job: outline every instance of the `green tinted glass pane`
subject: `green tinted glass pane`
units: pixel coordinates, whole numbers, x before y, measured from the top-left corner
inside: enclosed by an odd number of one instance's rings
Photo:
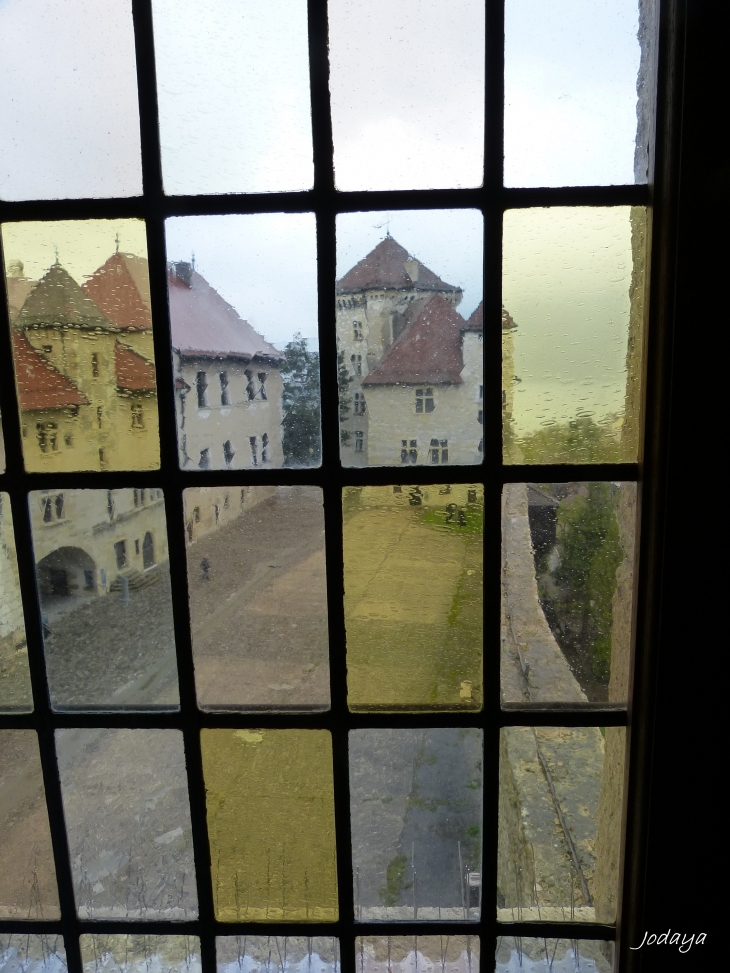
[[[483,488],[478,485],[446,485],[437,486],[346,487],[343,491],[345,615],[347,632],[348,704],[351,710],[383,710],[478,709],[482,706],[482,632]]]
[[[12,516],[9,495],[0,492],[0,712],[27,712],[33,709],[22,601],[20,591]]]
[[[199,938],[194,936],[127,935],[122,934],[112,935],[86,934],[79,938],[84,969],[90,973],[104,968],[126,973],[148,973],[152,969],[157,973],[200,973],[201,967]]]
[[[511,727],[502,728],[500,749],[499,849],[497,891],[497,916],[502,921],[569,921],[614,923],[616,916],[621,840],[625,738],[625,727]]]
[[[503,427],[505,460],[509,463],[576,463],[635,461],[637,456],[641,382],[646,212],[642,207],[558,207],[509,211],[505,214],[503,238]]]
[[[590,702],[625,703],[628,697],[632,634],[633,578],[637,506],[636,483],[626,482],[505,484],[502,499],[502,609],[501,640],[502,701],[507,703]]]
[[[221,730],[202,730],[201,737],[216,914],[220,921],[336,921],[338,917],[331,736],[326,730]]]
[[[497,941],[495,973],[542,973],[546,970],[552,973],[614,973],[614,943],[606,940],[578,940],[503,936]]]
[[[30,730],[3,730],[0,734],[0,919],[54,919],[60,917],[55,871],[38,744],[35,732]]]
[[[439,970],[443,973],[479,973],[480,937],[457,935],[428,936],[358,937],[355,942],[356,969],[368,973],[412,973],[419,970],[431,973]]]
[[[155,469],[159,467],[158,415],[145,224],[140,220],[79,220],[75,221],[11,223],[2,225],[2,236],[16,382],[20,410],[24,463],[29,472],[53,472]]]

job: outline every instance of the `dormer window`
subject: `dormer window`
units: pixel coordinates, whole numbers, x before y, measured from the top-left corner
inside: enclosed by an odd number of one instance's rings
[[[419,388],[415,390],[415,409],[416,413],[429,413],[433,412],[435,408],[433,388],[428,387],[426,388]]]

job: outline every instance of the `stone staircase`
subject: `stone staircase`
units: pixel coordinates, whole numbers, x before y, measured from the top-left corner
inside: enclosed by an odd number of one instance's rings
[[[122,587],[121,577],[125,577],[128,581],[130,593],[142,590],[149,587],[159,581],[160,577],[159,566],[154,566],[145,571],[141,571],[137,569],[127,569],[119,573],[115,578],[110,587],[110,592],[120,592]]]

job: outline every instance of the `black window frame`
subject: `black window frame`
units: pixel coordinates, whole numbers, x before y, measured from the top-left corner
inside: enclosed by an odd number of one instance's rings
[[[0,714],[0,729],[34,729],[38,735],[61,907],[60,920],[0,920],[0,932],[62,934],[70,973],[82,973],[79,935],[84,932],[199,935],[203,973],[215,973],[215,936],[243,933],[338,936],[343,973],[355,973],[355,937],[363,935],[479,934],[484,973],[488,973],[493,944],[500,935],[617,939],[619,969],[638,969],[643,955],[628,948],[642,939],[648,836],[655,711],[667,485],[671,409],[672,343],[676,322],[688,308],[675,300],[677,289],[686,288],[692,260],[676,263],[682,235],[678,217],[682,166],[696,177],[702,170],[683,135],[683,106],[705,55],[702,43],[687,47],[688,0],[660,0],[655,137],[648,185],[505,190],[502,181],[504,0],[487,1],[485,180],[481,189],[342,193],[335,191],[328,84],[326,0],[308,0],[308,19],[315,177],[313,190],[301,193],[168,197],[162,189],[151,0],[132,0],[138,77],[144,196],[130,198],[0,202],[0,221],[139,217],[146,221],[161,439],[161,467],[153,472],[26,473],[23,466],[20,417],[15,392],[4,276],[0,282],[0,395],[7,464],[0,488],[10,496],[26,625],[34,709],[30,714]],[[485,704],[483,714],[354,714],[347,709],[342,573],[341,489],[344,485],[441,482],[443,474],[427,465],[409,467],[404,482],[400,468],[343,468],[340,463],[334,285],[336,275],[335,220],[337,213],[365,210],[463,208],[481,209],[485,223],[484,453],[482,467],[449,466],[450,483],[483,481],[485,493]],[[484,889],[496,889],[498,732],[503,725],[628,725],[629,746],[622,892],[616,926],[576,923],[498,923],[487,894],[479,923],[427,922],[354,923],[349,808],[347,730],[367,726],[435,726],[481,726],[485,735],[484,811]],[[180,470],[172,361],[169,328],[164,220],[171,215],[314,211],[317,217],[318,299],[322,385],[322,467],[315,470]],[[645,357],[644,432],[638,464],[503,466],[501,454],[501,225],[504,209],[545,205],[647,205],[652,212],[651,285]],[[182,491],[188,486],[310,484],[324,489],[332,708],[327,714],[307,715],[205,713],[197,708],[189,627]],[[637,648],[632,698],[627,712],[607,707],[499,707],[500,498],[503,482],[586,480],[638,480],[642,504],[635,637]],[[117,489],[135,487],[165,491],[180,695],[179,713],[56,714],[50,707],[27,500],[30,490]],[[340,917],[336,923],[219,923],[214,918],[199,729],[217,727],[327,727],[333,738]],[[79,919],[76,912],[53,731],[67,727],[173,727],[184,733],[200,918],[186,922]],[[702,2],[704,37],[710,38],[714,18]]]

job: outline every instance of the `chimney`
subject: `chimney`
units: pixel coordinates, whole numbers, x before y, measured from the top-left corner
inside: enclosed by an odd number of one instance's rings
[[[191,285],[191,278],[193,269],[190,262],[180,261],[174,264],[176,277],[185,284],[189,288]]]
[[[409,258],[404,264],[406,272],[414,284],[418,282],[419,272],[420,266],[418,261],[414,258]]]

